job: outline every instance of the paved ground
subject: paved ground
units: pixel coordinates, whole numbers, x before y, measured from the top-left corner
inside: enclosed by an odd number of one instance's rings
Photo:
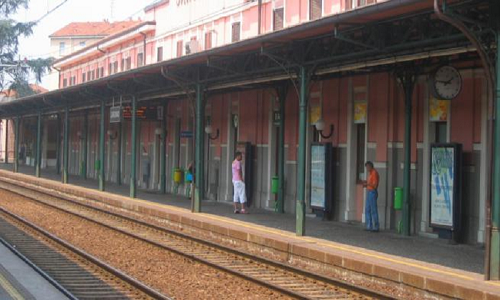
[[[306,220],[307,235],[345,244],[364,248],[380,252],[404,257],[477,273],[483,273],[484,255],[484,250],[481,246],[463,245],[451,245],[445,240],[435,239],[419,236],[403,237],[392,231],[385,231],[377,233],[365,232],[359,224],[354,224],[326,221],[311,217]],[[288,214],[277,214],[263,209],[250,209],[250,215],[235,215],[232,210],[232,206],[224,203],[209,201],[204,201],[202,205],[203,212],[237,219],[270,227],[295,232],[295,216]],[[149,192],[139,191],[137,197],[141,199],[187,208],[191,207],[189,199],[172,195],[162,195]],[[97,180],[84,180],[76,176],[70,176],[70,183],[94,189],[98,187]],[[109,184],[105,187],[108,192],[124,195],[128,195],[129,189],[127,185],[121,186]],[[59,181],[61,177],[53,171],[47,170],[42,170],[42,177]],[[20,172],[27,174],[34,174],[33,168],[21,167]],[[0,164],[0,168],[12,170],[12,166]]]
[[[22,299],[53,300],[68,299],[33,269],[25,263],[1,243],[0,244],[0,299]]]

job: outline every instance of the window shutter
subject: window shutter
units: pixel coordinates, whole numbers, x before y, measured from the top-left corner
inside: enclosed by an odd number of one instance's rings
[[[284,8],[282,7],[280,8],[275,9],[273,13],[274,17],[273,30],[279,30],[283,29],[284,25]]]
[[[159,62],[163,60],[163,47],[158,47],[157,50],[157,61]]]
[[[322,0],[310,0],[310,20],[316,20],[322,17]]]
[[[212,32],[207,32],[205,35],[205,50],[211,49],[212,47]]]
[[[183,52],[183,42],[184,41],[180,40],[178,41],[177,42],[177,57],[181,57]]]
[[[236,22],[232,24],[232,42],[236,42],[240,41],[240,30],[241,24],[240,22]]]
[[[142,67],[144,64],[144,57],[143,53],[139,53],[137,56],[137,67]]]

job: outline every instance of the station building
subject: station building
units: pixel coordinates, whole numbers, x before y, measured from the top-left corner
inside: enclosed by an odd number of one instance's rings
[[[459,144],[462,154],[457,160],[457,215],[455,227],[461,242],[481,245],[489,240],[490,210],[494,221],[500,208],[489,201],[495,193],[494,167],[493,135],[496,41],[499,28],[493,16],[498,7],[495,1],[333,0],[224,0],[197,1],[163,0],[146,7],[143,20],[55,61],[54,66],[59,72],[59,89],[0,106],[3,117],[16,120],[17,163],[34,167],[38,176],[51,169],[62,173],[64,183],[71,174],[99,181],[101,190],[108,184],[130,185],[134,197],[136,188],[183,195],[194,193],[194,211],[199,210],[201,200],[232,202],[231,164],[236,150],[244,149],[249,199],[252,207],[297,215],[297,233],[304,234],[304,215],[315,213],[331,221],[364,223],[365,191],[361,183],[365,178],[365,161],[373,161],[380,175],[378,208],[381,229],[428,236],[447,236],[432,224],[433,157],[431,150],[433,144]],[[332,146],[329,169],[327,212],[318,213],[310,203],[315,191],[313,145],[328,144]],[[403,188],[402,210],[395,207],[396,189]],[[196,190],[190,191],[189,165],[194,166]]]

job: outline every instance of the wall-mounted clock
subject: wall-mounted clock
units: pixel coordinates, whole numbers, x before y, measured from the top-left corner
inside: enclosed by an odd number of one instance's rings
[[[446,100],[450,100],[456,98],[459,94],[462,88],[462,79],[460,74],[458,70],[451,66],[442,66],[436,71],[432,77],[431,84],[431,89],[435,97],[439,99]]]

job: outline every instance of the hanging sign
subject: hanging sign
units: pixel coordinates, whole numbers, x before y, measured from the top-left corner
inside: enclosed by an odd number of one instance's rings
[[[193,135],[193,131],[181,131],[180,133],[180,137],[183,138],[193,138],[194,134]]]
[[[331,143],[315,143],[311,145],[310,184],[310,202],[311,208],[315,211],[321,211],[324,218],[328,218],[331,212],[332,204],[332,192],[333,180],[332,147]]]
[[[117,123],[121,122],[122,112],[122,108],[118,106],[114,106],[110,108],[110,123]]]
[[[137,107],[136,116],[138,119],[147,120],[162,120],[163,116],[163,107],[161,107],[161,114],[160,111],[160,107],[152,106],[139,106],[141,107]],[[131,119],[132,113],[131,107],[129,106],[123,108],[123,118],[126,119]]]

